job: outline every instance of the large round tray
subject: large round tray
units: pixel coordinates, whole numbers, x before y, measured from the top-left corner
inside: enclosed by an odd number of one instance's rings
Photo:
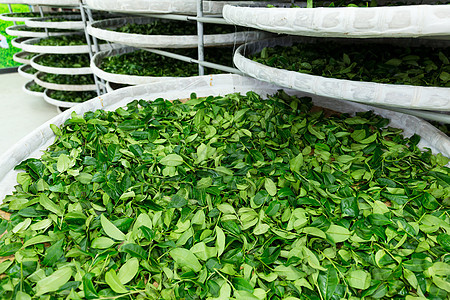
[[[96,10],[145,14],[166,14],[170,13],[179,14],[186,14],[195,15],[197,12],[197,0],[116,0],[85,0],[86,4],[91,8]],[[222,14],[222,10],[224,5],[228,4],[248,6],[264,6],[271,4],[290,6],[291,2],[286,2],[282,3],[278,2],[260,1],[203,1],[203,10],[205,14]]]
[[[87,26],[88,33],[100,39],[135,47],[164,48],[196,48],[198,45],[198,35],[149,35],[126,33],[118,32],[113,30],[109,30],[110,28],[114,29],[121,26],[132,23],[139,24],[149,24],[156,20],[144,17],[131,17],[127,18],[120,18],[97,21]],[[227,34],[212,34],[204,35],[204,44],[206,47],[215,46],[220,46],[239,45],[251,41],[259,40],[270,37],[271,34],[259,31],[241,31]],[[178,22],[181,26],[184,24],[179,21]]]
[[[153,100],[158,98],[171,99],[178,99],[189,98],[191,93],[195,92],[199,98],[210,95],[223,95],[228,93],[254,91],[262,96],[275,93],[280,88],[251,78],[228,74],[215,75],[201,76],[194,78],[180,78],[163,82],[124,88],[101,96],[80,104],[51,119],[24,138],[0,158],[0,199],[12,192],[17,182],[16,178],[19,171],[14,170],[15,166],[25,159],[32,157],[36,158],[42,156],[42,151],[54,142],[55,136],[49,124],[61,125],[69,118],[74,111],[79,114],[100,109],[111,111],[123,106],[136,99]],[[383,109],[375,108],[360,104],[319,97],[313,97],[315,105],[341,112],[348,113],[371,110],[380,115],[391,120],[390,126],[404,129],[404,136],[410,136],[415,133],[422,136],[419,147],[429,147],[434,153],[439,152],[446,156],[450,156],[450,139],[433,126],[419,118]],[[285,90],[289,95],[305,96],[302,92],[290,90]]]
[[[450,88],[414,86],[408,85],[385,84],[370,82],[355,81],[331,78],[290,71],[267,66],[251,60],[245,57],[244,53],[247,55],[259,52],[266,47],[272,47],[277,45],[284,46],[290,46],[299,42],[313,42],[320,39],[306,39],[292,36],[255,42],[240,46],[236,51],[234,57],[234,62],[238,69],[248,75],[257,79],[279,85],[283,87],[290,88],[316,95],[321,96],[363,103],[405,108],[416,109],[442,111],[450,111]],[[343,41],[350,42],[348,39]]]
[[[20,44],[21,48],[25,51],[36,53],[42,53],[65,54],[74,54],[89,53],[89,45],[61,46],[40,46],[35,44],[39,42],[43,38],[33,38],[27,41]],[[105,50],[117,47],[117,46],[109,44],[99,44],[100,50]]]
[[[373,7],[344,7],[296,8],[272,8],[238,7],[227,5],[223,11],[223,16],[229,23],[268,31],[276,33],[283,33],[295,35],[322,37],[350,37],[359,38],[382,37],[415,37],[426,36],[430,37],[442,36],[450,37],[450,5],[416,5]]]
[[[31,66],[36,69],[43,72],[48,73],[59,74],[72,75],[89,74],[93,73],[90,67],[75,68],[64,68],[52,67],[41,65],[36,62],[38,58],[43,56],[47,54],[41,54],[36,56],[31,59]]]
[[[139,50],[132,47],[122,47],[124,48],[115,49],[111,51],[103,51],[95,54],[91,61],[91,65],[90,66],[93,73],[97,76],[107,81],[123,84],[136,85],[157,82],[170,79],[178,78],[180,77],[164,77],[142,76],[132,75],[116,74],[103,71],[100,67],[102,60],[106,57],[115,56],[133,52]]]
[[[55,22],[45,21],[51,19],[51,17],[37,18],[29,19],[25,21],[25,25],[31,27],[46,28],[61,29],[65,29],[80,30],[84,28],[83,21],[82,23],[81,15],[61,15],[57,18],[64,18],[70,20],[70,21]]]
[[[50,97],[51,90],[50,89],[46,89],[43,96],[44,96],[44,100],[48,103],[55,106],[65,108],[69,108],[80,104],[81,103],[71,102],[67,102],[54,99]]]
[[[62,84],[58,84],[46,82],[41,80],[40,77],[45,73],[41,72],[37,72],[35,77],[34,79],[37,84],[48,89],[54,90],[67,91],[91,91],[96,90],[96,85],[94,84],[80,85]]]
[[[22,77],[33,80],[35,79],[35,74],[31,74],[24,72],[28,69],[32,68],[32,66],[30,65],[23,65],[18,68],[18,72]]]
[[[26,37],[16,37],[18,38],[14,38],[11,42],[12,46],[18,48],[22,49],[23,45],[24,42],[32,38]],[[34,51],[30,51],[28,52],[32,52]]]
[[[31,60],[27,59],[24,58],[32,53],[22,51],[20,52],[18,52],[13,55],[13,60],[19,63],[26,64],[30,64],[31,62]]]
[[[72,32],[48,32],[48,35],[45,31],[41,32],[38,32],[22,30],[17,30],[20,28],[25,28],[28,26],[24,25],[15,25],[7,28],[6,29],[6,33],[9,35],[13,36],[26,37],[43,38],[49,36],[57,36],[70,35],[74,33]]]
[[[38,92],[32,91],[28,89],[30,85],[34,84],[35,83],[33,79],[32,81],[27,82],[22,88],[23,91],[28,94],[34,96],[42,97],[44,96],[44,92]]]

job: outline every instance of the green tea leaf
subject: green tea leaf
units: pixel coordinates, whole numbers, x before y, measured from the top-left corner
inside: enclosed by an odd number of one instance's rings
[[[104,214],[103,213],[100,217],[102,227],[106,234],[110,237],[116,240],[122,241],[125,240],[125,234],[122,232],[104,216]]]
[[[62,286],[69,281],[72,276],[72,270],[69,266],[55,271],[51,275],[40,280],[36,284],[36,297],[50,292],[56,291]]]
[[[192,252],[186,249],[182,248],[175,248],[169,251],[169,253],[178,264],[183,267],[186,267],[196,272],[201,272],[199,271],[203,268],[202,267],[198,260]]]
[[[139,262],[137,258],[133,257],[124,264],[122,266],[119,270],[117,275],[119,279],[119,280],[122,284],[126,284],[132,280],[137,274],[139,270]]]
[[[113,269],[112,269],[105,273],[105,280],[106,282],[110,287],[113,291],[119,294],[127,293],[128,291],[125,287],[120,281],[116,273]]]
[[[160,163],[163,165],[168,166],[172,166],[172,167],[180,165],[184,163],[184,161],[182,157],[180,155],[176,154],[170,154],[161,159]]]

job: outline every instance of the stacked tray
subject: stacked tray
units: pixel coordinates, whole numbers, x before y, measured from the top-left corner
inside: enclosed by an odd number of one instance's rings
[[[387,84],[339,79],[320,76],[277,68],[268,66],[252,60],[248,58],[249,55],[261,52],[264,48],[278,46],[288,47],[298,43],[317,43],[322,39],[307,39],[299,37],[289,36],[286,37],[255,42],[240,46],[236,51],[234,57],[234,62],[238,69],[250,76],[258,79],[285,87],[299,90],[311,94],[343,100],[347,100],[356,102],[413,109],[431,110],[450,111],[450,88],[442,87],[418,86],[394,84]],[[340,40],[335,42],[349,45],[360,42],[367,43],[363,41],[357,40]],[[438,41],[436,44],[450,45],[448,42],[442,42]],[[410,40],[410,44],[416,44],[414,40]],[[432,41],[424,41],[425,44],[430,44]]]
[[[89,74],[93,73],[89,66],[78,66],[74,67],[56,66],[50,66],[46,65],[41,61],[47,58],[50,60],[54,57],[61,58],[63,56],[59,54],[39,54],[31,59],[30,63],[32,67],[42,72],[56,74],[74,75]]]
[[[389,37],[397,38],[404,37],[436,37],[445,38],[450,36],[450,5],[414,5],[367,7],[328,7],[306,8],[283,8],[247,7],[226,5],[223,10],[223,16],[229,23],[277,33],[306,36],[323,37],[366,38]]]
[[[25,25],[29,27],[46,28],[58,29],[77,30],[82,30],[84,27],[81,16],[79,15],[62,15],[55,18],[50,17],[38,18],[34,18],[25,20]]]
[[[86,0],[86,4],[91,8],[95,10],[110,11],[122,13],[149,14],[180,14],[195,15],[197,12],[197,0],[157,0],[153,1],[143,0]],[[220,15],[225,4],[231,4],[246,6],[265,6],[274,3],[288,7],[292,4],[289,2],[280,3],[281,1],[278,2],[262,1],[203,1],[203,13],[211,15],[213,14]]]
[[[72,32],[66,32],[62,31],[48,30],[47,32],[43,29],[40,31],[32,30],[32,28],[28,27],[25,25],[16,25],[6,28],[6,33],[9,35],[14,36],[38,38],[44,38],[48,36],[57,36],[70,35],[74,33]],[[31,30],[26,30],[29,29]]]
[[[157,48],[196,48],[198,45],[198,35],[165,35],[156,33],[149,35],[132,33],[120,32],[115,29],[125,25],[149,25],[158,22],[165,24],[175,26],[179,24],[181,28],[187,26],[195,26],[195,24],[186,24],[186,22],[160,20],[144,17],[129,17],[127,18],[117,18],[98,21],[88,24],[87,29],[88,33],[97,38],[108,41],[134,47]],[[243,43],[271,37],[271,34],[259,31],[236,31],[233,26],[221,26],[230,28],[230,33],[216,34],[204,34],[204,43],[205,47],[220,46],[230,46],[243,44]]]
[[[19,68],[19,74],[31,80],[22,88],[26,93],[43,97],[48,103],[63,107],[70,107],[77,104],[87,97],[92,98],[91,91],[96,89],[91,71],[89,67],[89,58],[85,59],[89,50],[87,43],[83,42],[84,33],[77,31],[84,28],[80,15],[64,13],[57,13],[41,18],[35,18],[36,14],[29,17],[27,14],[20,15],[4,14],[1,18],[19,21],[26,21],[28,25],[11,26],[7,30],[8,34],[22,36],[13,40],[13,45],[25,51],[15,56],[15,60],[27,64]],[[36,1],[32,4],[44,4],[54,6],[71,6],[79,2],[75,1]],[[107,49],[109,45],[103,44],[101,49]],[[30,53],[37,54],[30,59]]]

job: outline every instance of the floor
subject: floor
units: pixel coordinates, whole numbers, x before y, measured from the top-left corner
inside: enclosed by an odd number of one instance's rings
[[[30,80],[22,77],[17,73],[0,74],[0,99],[1,103],[0,118],[0,156],[13,145],[35,128],[57,115],[56,107],[48,104],[40,97],[32,96],[27,94],[22,90],[22,86]]]

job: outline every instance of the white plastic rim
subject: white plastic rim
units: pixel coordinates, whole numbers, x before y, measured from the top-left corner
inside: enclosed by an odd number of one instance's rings
[[[98,21],[88,24],[87,29],[88,33],[100,39],[125,45],[136,47],[161,48],[194,48],[198,47],[198,35],[149,35],[126,33],[110,30],[111,28],[115,29],[126,24],[148,24],[156,21],[154,19],[143,17],[128,18],[122,18],[110,19]],[[217,46],[222,46],[239,45],[251,41],[259,40],[270,37],[272,34],[258,31],[241,31],[225,34],[214,34],[204,35],[204,46],[208,47]],[[183,26],[183,21],[174,21]]]
[[[25,51],[36,53],[64,54],[74,54],[89,53],[89,45],[60,46],[45,46],[35,45],[43,38],[32,38],[20,44],[21,48]],[[105,50],[115,48],[120,46],[115,45],[111,44],[99,44],[100,50]]]
[[[33,84],[35,83],[33,79],[32,81],[27,82],[22,88],[23,91],[28,94],[33,96],[42,97],[44,96],[44,92],[37,92],[29,90],[29,87]]]
[[[50,89],[46,89],[43,96],[44,96],[44,100],[48,103],[55,106],[65,108],[70,108],[80,104],[81,103],[69,102],[61,101],[53,98],[52,99],[50,95],[52,91]]]
[[[52,67],[41,65],[37,62],[39,58],[46,55],[47,54],[39,54],[31,59],[30,63],[32,67],[40,71],[47,73],[57,74],[72,75],[92,74],[92,71],[90,67],[74,68],[66,68]]]
[[[92,9],[106,11],[146,14],[167,14],[171,13],[176,14],[184,14],[195,15],[197,12],[197,0],[116,0],[85,0],[86,4]],[[279,3],[282,1],[275,2],[265,1],[203,1],[203,8],[204,14],[222,14],[223,7],[228,4],[247,6],[265,6],[269,4],[276,4],[290,6],[290,2]]]
[[[296,43],[308,41],[303,38],[290,36],[287,37],[272,39],[246,44],[241,46],[236,50],[233,60],[236,67],[244,73],[256,79],[305,92],[310,94],[342,100],[346,100],[363,103],[412,109],[443,111],[450,111],[450,88],[440,87],[429,87],[393,84],[386,84],[330,78],[270,67],[248,59],[243,55],[253,54],[259,52],[265,47],[282,46],[290,46]],[[310,41],[311,43],[320,39],[314,39]],[[347,39],[342,42],[352,42]]]
[[[45,74],[41,72],[37,72],[35,78],[34,76],[34,81],[39,85],[48,89],[54,90],[65,91],[91,91],[96,90],[96,85],[94,84],[79,85],[73,84],[61,84],[51,83],[43,81],[40,77],[44,75]]]
[[[35,74],[31,74],[24,72],[27,70],[33,67],[30,66],[32,65],[23,65],[19,67],[18,70],[19,75],[20,75],[25,78],[33,80],[35,79]]]
[[[45,21],[51,19],[51,17],[37,18],[29,19],[25,21],[25,25],[31,27],[43,28],[64,29],[80,30],[84,28],[83,23],[81,19],[81,15],[59,15],[55,17],[67,19],[71,21],[53,22]]]
[[[12,46],[18,48],[23,49],[22,46],[23,48],[23,43],[26,41],[32,39],[28,37],[16,37],[18,38],[14,38],[11,42]],[[34,52],[32,51],[27,51],[30,52]]]
[[[17,30],[20,28],[25,28],[28,26],[24,25],[15,25],[9,27],[5,30],[7,34],[12,36],[27,37],[42,38],[47,37],[47,33],[45,32],[38,32],[22,30]],[[48,36],[57,36],[70,35],[74,33],[72,32],[48,32]]]
[[[124,88],[95,98],[80,104],[76,103],[73,108],[66,111],[48,121],[25,137],[7,152],[0,157],[0,199],[12,192],[14,187],[17,183],[16,179],[18,171],[13,170],[15,166],[27,158],[37,158],[42,155],[42,151],[53,143],[55,136],[49,124],[61,125],[69,118],[72,112],[79,114],[100,109],[111,111],[124,106],[135,99],[152,100],[159,98],[169,99],[178,99],[189,98],[191,93],[195,92],[198,97],[213,95],[224,95],[229,93],[254,91],[262,96],[274,94],[281,87],[268,84],[251,78],[229,74],[220,74],[170,80],[163,82]],[[438,151],[446,156],[450,156],[450,138],[428,123],[419,118],[383,109],[375,108],[360,104],[319,97],[313,97],[314,105],[345,113],[371,110],[380,115],[391,120],[390,126],[404,129],[404,136],[410,136],[415,133],[423,136],[418,147],[429,147],[435,155]],[[51,104],[63,107],[67,103],[48,98],[48,89],[45,94],[44,99]],[[299,96],[306,96],[302,92],[291,90],[285,90],[289,94]]]
[[[19,22],[23,22],[30,19],[34,18],[36,17],[15,17],[11,15],[16,14],[18,13],[3,13],[5,14],[0,14],[0,20],[7,21]]]
[[[415,5],[372,7],[330,7],[308,8],[293,8],[241,7],[226,5],[223,10],[223,17],[230,23],[272,32],[306,36],[323,37],[351,37],[358,38],[391,37],[395,38],[404,37],[446,37],[450,36],[450,5]]]
[[[27,4],[26,0],[7,0],[5,1],[0,1],[0,4]]]
[[[103,59],[107,57],[120,55],[133,52],[138,51],[138,49],[131,47],[122,47],[124,48],[115,49],[111,51],[103,51],[96,54],[94,56],[91,60],[90,66],[93,73],[100,78],[104,79],[104,80],[122,84],[136,85],[162,81],[176,78],[180,77],[164,77],[142,76],[132,75],[116,74],[103,71],[100,67]]]
[[[34,5],[53,6],[63,7],[66,6],[75,7],[79,7],[80,1],[78,0],[26,0],[26,3],[30,5]]]
[[[19,63],[26,64],[30,64],[31,62],[31,60],[27,59],[25,59],[25,57],[31,54],[33,54],[29,52],[21,51],[22,52],[18,52],[13,55],[13,60]]]

